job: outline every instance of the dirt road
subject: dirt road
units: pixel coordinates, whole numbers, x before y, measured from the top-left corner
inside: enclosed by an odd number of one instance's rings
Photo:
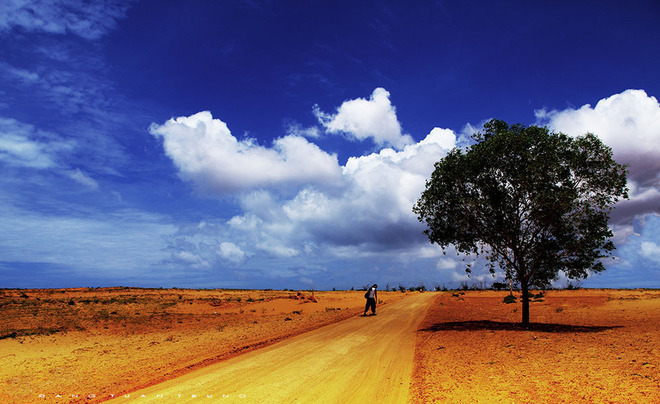
[[[413,364],[416,330],[434,297],[435,293],[421,293],[379,308],[377,316],[356,317],[286,340],[274,345],[190,373],[183,376],[115,399],[110,402],[168,402],[185,403],[189,402],[256,403],[362,403],[367,402],[404,403],[408,401],[409,387]]]

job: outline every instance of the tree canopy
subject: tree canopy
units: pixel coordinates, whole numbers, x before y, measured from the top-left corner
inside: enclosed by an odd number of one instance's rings
[[[611,240],[612,232],[608,225],[609,213],[619,198],[627,198],[626,168],[613,159],[612,150],[591,133],[575,138],[537,126],[510,125],[500,120],[490,120],[482,131],[473,136],[476,143],[464,151],[456,148],[435,165],[435,169],[413,211],[428,226],[424,232],[432,243],[440,245],[445,250],[451,244],[461,253],[484,255],[490,264],[490,270],[494,275],[497,266],[503,270],[506,278],[520,283],[523,303],[522,323],[529,324],[529,309],[528,290],[530,286],[545,287],[563,271],[568,279],[584,279],[591,273],[605,270],[602,259],[611,256],[615,246]]]

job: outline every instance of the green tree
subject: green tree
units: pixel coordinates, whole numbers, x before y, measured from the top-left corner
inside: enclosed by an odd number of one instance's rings
[[[512,279],[520,284],[522,295],[522,324],[529,325],[529,287],[546,287],[562,270],[569,279],[584,279],[592,272],[604,271],[602,259],[611,256],[615,247],[611,240],[612,232],[608,226],[609,213],[619,198],[627,198],[626,167],[614,161],[611,149],[592,134],[574,138],[536,126],[511,125],[499,120],[492,120],[484,126],[484,131],[474,135],[475,144],[463,151],[456,148],[435,165],[435,169],[413,211],[428,226],[424,232],[432,242],[445,249],[452,244],[458,252],[485,256],[494,275],[497,266],[502,269],[507,279]]]

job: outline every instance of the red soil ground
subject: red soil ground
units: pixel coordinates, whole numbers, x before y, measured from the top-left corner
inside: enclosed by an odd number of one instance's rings
[[[82,288],[62,290],[0,290],[0,403],[61,402],[98,402],[112,394],[122,394],[184,374],[190,371],[362,313],[364,306],[363,291],[311,292],[240,290],[202,290],[115,288]],[[402,299],[406,295],[399,292],[379,292],[380,305]]]
[[[440,295],[430,309],[418,332],[412,390],[413,402],[482,403],[660,403],[660,290],[567,290],[563,291],[549,291],[531,303],[530,312],[532,325],[528,330],[520,326],[520,304],[503,304],[503,298],[509,292],[471,291],[464,294],[446,293]]]
[[[0,403],[59,402],[99,402],[111,395],[130,392],[314,329],[360,314],[364,306],[363,292],[294,292],[287,291],[163,290],[121,288],[85,289],[59,290],[0,290]],[[548,292],[531,303],[531,328],[520,327],[520,303],[507,304],[502,301],[509,292],[477,291],[438,293],[417,333],[410,396],[413,403],[445,402],[458,403],[546,403],[579,402],[652,403],[660,401],[660,290],[569,290]],[[390,304],[408,295],[401,292],[378,293],[382,304]]]

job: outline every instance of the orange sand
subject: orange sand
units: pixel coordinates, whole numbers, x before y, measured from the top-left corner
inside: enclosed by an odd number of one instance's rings
[[[0,403],[57,402],[98,402],[112,394],[123,394],[185,373],[189,371],[361,313],[364,307],[363,291],[319,292],[198,290],[117,288],[83,289],[63,290],[3,290],[0,295]],[[399,292],[378,292],[382,305],[406,296]]]
[[[415,402],[480,403],[660,403],[660,291],[569,290],[563,291],[549,291],[530,305],[531,328],[520,328],[520,304],[503,304],[503,298],[509,292],[473,291],[462,294],[448,292],[440,295],[430,309],[418,332],[412,393]]]
[[[187,372],[362,313],[364,303],[363,292],[313,292],[200,290],[115,288],[85,289],[59,290],[0,290],[0,403],[61,402],[97,402],[188,373]],[[417,333],[414,366],[411,382],[411,398],[414,403],[443,402],[459,403],[632,402],[649,403],[660,402],[660,290],[572,290],[548,292],[531,303],[531,328],[520,328],[520,303],[506,304],[501,301],[509,292],[475,291],[438,293]],[[400,292],[378,293],[382,304],[391,303],[408,295]]]

